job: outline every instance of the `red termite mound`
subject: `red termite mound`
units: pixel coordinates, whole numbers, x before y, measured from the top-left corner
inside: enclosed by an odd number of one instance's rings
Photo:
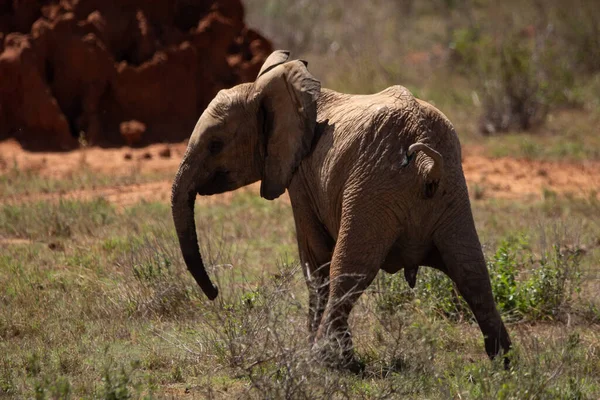
[[[77,147],[81,137],[91,144],[104,146],[143,145],[148,143],[181,141],[189,136],[198,117],[218,90],[254,79],[263,62],[272,50],[271,44],[257,32],[244,26],[244,8],[239,0],[0,0],[0,140],[13,137],[30,150],[65,150]]]

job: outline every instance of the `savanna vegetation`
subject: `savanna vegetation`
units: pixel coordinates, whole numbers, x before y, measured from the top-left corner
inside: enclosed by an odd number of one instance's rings
[[[262,398],[595,399],[600,395],[600,203],[595,192],[586,197],[564,197],[546,189],[537,201],[509,201],[472,195],[474,215],[489,268],[495,297],[514,342],[511,370],[486,358],[481,334],[468,309],[445,275],[421,267],[415,289],[409,288],[402,275],[380,274],[356,307],[351,318],[357,354],[366,366],[362,376],[326,368],[315,362],[306,337],[307,292],[298,262],[292,213],[287,201],[266,202],[248,190],[207,206],[200,200],[195,213],[202,252],[221,293],[214,303],[205,299],[182,261],[168,203],[140,201],[123,209],[102,199],[15,201],[19,196],[119,184],[149,182],[169,176],[138,171],[117,177],[100,175],[84,167],[67,177],[49,179],[35,171],[23,171],[16,164],[0,175],[0,398],[91,398],[114,399],[147,398]],[[397,83],[437,105],[455,124],[464,145],[477,147],[487,154],[577,161],[600,158],[597,128],[600,116],[600,10],[592,0],[528,2],[375,0],[371,1],[247,0],[248,25],[259,27],[280,46],[309,61],[310,70],[328,87],[347,92],[372,92]]]
[[[410,289],[401,275],[380,275],[354,311],[352,320],[359,357],[367,364],[362,377],[316,365],[308,345],[306,324],[307,302],[302,273],[297,262],[293,222],[289,205],[283,201],[268,203],[248,192],[235,194],[230,203],[198,208],[199,234],[222,295],[214,302],[207,301],[185,269],[171,221],[169,204],[144,202],[120,211],[103,200],[47,202],[0,207],[0,237],[4,237],[0,259],[0,281],[3,287],[0,312],[0,393],[7,398],[104,398],[108,399],[181,397],[202,398],[546,398],[596,398],[600,392],[599,358],[600,345],[597,264],[600,253],[600,204],[593,200],[566,201],[553,198],[527,205],[488,200],[475,202],[474,209],[490,269],[496,299],[511,332],[515,346],[511,371],[505,371],[499,363],[490,363],[483,350],[481,335],[470,313],[446,277],[432,270],[421,268],[415,290]]]

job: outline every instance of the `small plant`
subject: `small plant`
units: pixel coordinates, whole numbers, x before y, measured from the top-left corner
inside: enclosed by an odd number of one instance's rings
[[[167,255],[156,253],[152,259],[143,263],[133,265],[133,272],[135,277],[142,282],[153,283],[159,281],[168,274],[171,263]]]
[[[183,375],[183,371],[181,367],[177,365],[172,368],[171,374],[171,378],[174,382],[181,383],[185,382],[185,379]]]
[[[5,358],[0,361],[0,398],[4,395],[12,395],[15,391],[15,383],[13,379],[13,365]]]
[[[488,267],[492,288],[497,306],[503,312],[505,316],[509,315],[516,310],[521,310],[525,308],[521,303],[522,299],[519,295],[517,284],[517,277],[519,273],[520,261],[519,255],[521,250],[526,246],[526,242],[508,239],[502,242],[490,261],[488,261]]]
[[[116,258],[117,265],[122,268],[129,268],[135,281],[130,283],[128,289],[120,294],[127,305],[127,310],[129,314],[145,316],[159,316],[172,318],[192,312],[191,304],[194,296],[192,288],[186,280],[188,278],[187,271],[174,267],[172,262],[174,258],[173,251],[165,246],[161,239],[153,234],[146,234],[130,239],[130,243],[135,242],[135,251],[125,248]]]
[[[33,353],[29,355],[26,361],[25,370],[26,370],[28,375],[32,377],[35,377],[39,375],[41,371],[41,361],[39,356],[37,352],[33,352]]]
[[[140,361],[131,361],[128,369],[124,364],[116,367],[111,359],[109,363],[104,368],[102,379],[102,387],[98,397],[107,400],[127,400],[133,398],[138,398],[142,388],[141,382],[139,382],[135,374],[140,367]]]
[[[71,391],[72,389],[69,380],[64,377],[59,377],[52,379],[45,377],[43,379],[39,380],[34,383],[34,388],[35,398],[40,400],[49,398],[54,399],[69,399],[71,395]]]
[[[539,257],[533,254],[526,237],[519,236],[509,238],[501,242],[496,252],[488,261],[488,268],[496,305],[505,318],[511,321],[527,319],[542,320],[556,318],[564,307],[568,307],[574,293],[578,292],[581,273],[579,265],[581,253],[577,250],[573,251],[560,250],[560,246],[555,245],[550,252],[545,252]],[[401,276],[381,276],[378,283],[377,306],[384,311],[396,310],[401,304],[407,304],[416,299],[424,309],[436,315],[440,315],[453,320],[473,319],[471,311],[449,278],[440,272],[429,268],[420,268],[416,290],[410,290]]]
[[[561,251],[559,245],[554,245],[550,252],[544,252],[540,257],[536,257],[529,248],[527,239],[523,237],[518,237],[504,240],[497,251],[488,263],[494,295],[497,305],[506,318],[513,320],[527,319],[551,319],[557,316],[562,308],[569,305],[573,294],[579,290],[579,283],[581,275],[579,264],[581,255],[579,251],[569,252]]]
[[[533,270],[531,278],[524,283],[523,289],[526,293],[525,297],[528,299],[528,314],[535,318],[547,319],[556,316],[560,311],[562,307],[569,306],[572,299],[573,294],[579,292],[580,288],[579,285],[581,277],[581,272],[579,266],[581,253],[580,250],[571,251],[563,250],[556,244],[550,253],[545,255],[538,261],[539,267]]]
[[[403,279],[398,279],[397,276],[380,273],[377,278],[374,290],[375,294],[377,308],[383,312],[392,313],[399,309],[401,305],[409,303],[415,299],[415,292],[409,288]],[[423,268],[421,268],[420,273],[423,273]]]
[[[105,400],[123,400],[130,399],[131,395],[129,387],[130,381],[128,374],[122,366],[121,369],[114,373],[107,368],[102,379],[103,385],[103,390],[102,395]]]

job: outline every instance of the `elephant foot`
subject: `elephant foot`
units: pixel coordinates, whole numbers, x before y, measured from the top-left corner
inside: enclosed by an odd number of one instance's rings
[[[365,369],[365,363],[357,358],[354,354],[341,356],[337,354],[334,354],[328,351],[320,350],[317,355],[318,362],[322,365],[326,367],[334,370],[347,371],[354,374],[359,375],[363,373]]]
[[[323,365],[331,369],[342,370],[357,374],[363,373],[365,368],[365,363],[356,358],[350,342],[349,345],[349,332],[336,338],[335,337],[331,338],[318,340],[313,346],[313,351],[318,361]]]
[[[364,373],[366,365],[363,361],[360,360],[355,357],[351,357],[353,358],[348,362],[347,363],[340,366],[340,369],[345,370],[352,373],[356,375],[361,375]]]
[[[510,370],[510,359],[507,354],[510,352],[512,345],[509,337],[504,326],[502,325],[497,335],[491,336],[485,336],[484,340],[486,351],[490,359],[494,360],[497,356],[501,356],[503,359],[503,365],[505,370]]]

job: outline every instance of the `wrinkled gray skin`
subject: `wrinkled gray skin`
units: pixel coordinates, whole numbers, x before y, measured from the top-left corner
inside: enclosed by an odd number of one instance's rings
[[[351,369],[358,368],[353,358],[348,316],[356,300],[380,270],[393,274],[402,268],[411,287],[415,285],[418,266],[428,266],[441,270],[450,277],[471,308],[484,335],[486,351],[491,358],[510,349],[510,339],[494,303],[489,277],[473,219],[461,162],[460,144],[454,128],[445,116],[430,104],[414,98],[404,87],[394,86],[374,95],[348,95],[321,88],[302,61],[288,61],[288,52],[278,51],[269,56],[255,83],[242,84],[219,93],[198,120],[173,185],[172,208],[175,225],[186,265],[206,295],[212,300],[219,294],[208,277],[199,252],[193,211],[196,194],[207,195],[229,191],[260,180],[262,197],[271,200],[288,190],[295,220],[300,257],[309,289],[309,327],[312,339],[328,360]]]

